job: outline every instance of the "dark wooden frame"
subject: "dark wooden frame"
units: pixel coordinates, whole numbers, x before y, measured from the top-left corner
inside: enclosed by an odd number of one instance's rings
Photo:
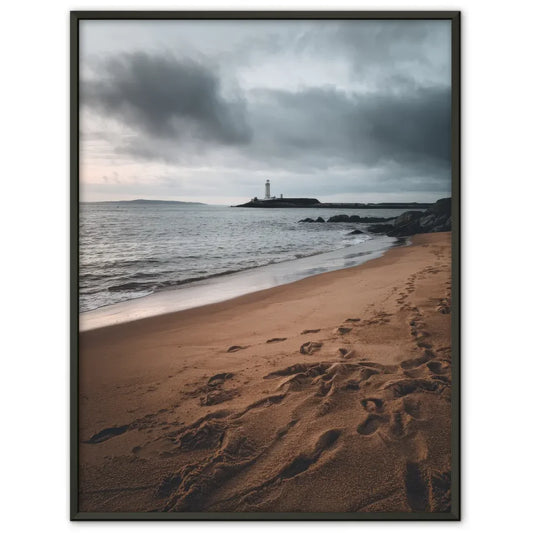
[[[75,11],[70,13],[70,256],[70,487],[70,520],[450,520],[455,521],[460,520],[460,437],[461,429],[460,406],[460,337],[461,229],[460,214],[461,204],[460,161],[461,73],[460,12],[456,11]],[[431,19],[450,20],[452,28],[452,122],[452,301],[452,467],[452,504],[450,513],[378,513],[374,512],[322,513],[255,513],[245,512],[223,513],[204,512],[166,513],[112,513],[78,512],[78,378],[79,296],[78,291],[79,257],[79,21],[90,20],[128,20],[211,19],[244,20],[248,19],[279,20],[289,19],[306,20],[369,19],[384,20],[395,19],[402,20]]]

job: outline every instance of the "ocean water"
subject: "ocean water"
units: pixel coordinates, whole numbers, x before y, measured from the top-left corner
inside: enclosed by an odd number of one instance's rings
[[[315,257],[308,275],[349,266],[339,262],[339,255],[331,252],[349,249],[356,258],[359,248],[365,254],[371,241],[381,242],[384,247],[392,246],[395,239],[366,235],[347,235],[354,228],[364,229],[368,224],[320,223],[298,223],[303,218],[327,217],[343,213],[350,215],[392,217],[400,214],[405,210],[353,210],[308,208],[302,209],[256,209],[201,205],[108,203],[86,203],[80,205],[80,268],[79,283],[80,309],[82,313],[106,306],[139,298],[167,290],[197,285],[202,280],[234,280],[236,273],[283,263],[284,272],[290,271],[293,264],[302,268],[302,258]],[[343,261],[350,255],[344,252]]]

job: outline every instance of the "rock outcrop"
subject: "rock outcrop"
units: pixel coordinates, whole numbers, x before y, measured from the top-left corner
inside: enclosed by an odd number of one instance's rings
[[[389,236],[407,236],[422,233],[428,233],[450,231],[452,222],[451,217],[452,204],[450,198],[439,199],[432,207],[423,212],[417,211],[407,211],[395,219],[392,230],[382,231]]]
[[[387,236],[402,237],[408,236],[420,233],[428,233],[450,231],[452,222],[451,217],[451,213],[452,207],[451,198],[445,198],[439,200],[425,211],[406,211],[396,218],[374,217],[361,217],[357,215],[351,215],[341,214],[330,217],[327,221],[329,223],[366,223],[371,225],[366,227],[365,231],[369,233],[378,234],[386,234]],[[324,223],[325,221],[321,216],[315,220],[311,218],[306,218],[299,221],[300,222],[316,223],[317,222]],[[355,235],[365,233],[357,228],[348,235]]]
[[[329,218],[327,222],[339,223],[337,222],[351,223],[355,222],[366,223],[373,223],[386,222],[391,220],[395,217],[361,217],[357,215],[351,215],[351,216],[344,214],[336,215]]]
[[[299,222],[312,223],[325,223],[325,220],[321,217],[319,217],[315,220],[311,218],[307,218],[299,220]]]

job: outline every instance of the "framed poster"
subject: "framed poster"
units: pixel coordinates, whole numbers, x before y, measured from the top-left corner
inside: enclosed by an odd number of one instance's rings
[[[459,242],[460,53],[459,12],[72,12],[71,17],[71,247],[72,251],[71,468],[71,518],[75,520],[264,519],[459,520]]]

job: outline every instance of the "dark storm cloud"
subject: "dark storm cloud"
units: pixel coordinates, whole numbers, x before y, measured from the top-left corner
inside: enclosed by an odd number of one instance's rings
[[[356,95],[331,89],[310,89],[297,92],[275,91],[257,91],[251,121],[254,127],[254,141],[252,149],[255,156],[281,158],[285,161],[292,159],[303,165],[306,160],[322,160],[326,164],[332,164],[333,160],[370,165],[389,160],[405,163],[431,162],[435,165],[448,165],[450,158],[450,108],[451,104],[449,88],[415,88],[407,93],[393,94],[374,94]]]
[[[99,78],[82,80],[80,95],[82,104],[124,123],[150,137],[179,139],[185,137],[227,144],[245,143],[249,141],[251,133],[246,121],[245,101],[241,98],[226,99],[221,92],[221,84],[215,72],[196,62],[189,60],[178,60],[170,55],[152,55],[139,52],[114,56],[99,65]]]
[[[340,91],[333,88],[312,88],[295,92],[279,90],[256,90],[251,92],[247,109],[233,112],[243,120],[239,124],[246,124],[246,143],[237,147],[239,157],[266,164],[295,169],[324,168],[332,165],[355,164],[371,166],[388,161],[427,167],[448,167],[450,160],[450,133],[451,103],[449,88],[435,87],[422,88],[410,87],[407,91],[395,93],[370,93],[361,95]],[[236,140],[226,127],[224,136],[210,134],[209,127],[220,126],[210,114],[198,113],[195,107],[186,110],[184,102],[176,103],[171,97],[165,102],[154,102],[153,96],[135,110],[136,115],[143,113],[144,121],[130,116],[131,110],[125,112],[118,102],[120,93],[112,94],[117,101],[116,108],[104,97],[106,111],[131,124],[144,131],[142,136],[125,139],[117,148],[141,159],[175,162],[194,157],[195,152],[204,160],[209,159],[209,152]],[[167,117],[178,115],[177,109],[195,116],[205,130],[200,138],[195,138],[192,147],[189,139],[183,139],[176,123]],[[127,97],[129,107],[132,98]]]
[[[354,119],[355,133],[359,133],[357,126],[359,117],[368,124],[368,136],[369,146],[373,143],[376,148],[375,153],[379,153],[386,157],[389,153],[397,161],[425,158],[449,162],[451,154],[451,140],[450,136],[451,120],[451,94],[449,89],[431,88],[422,88],[404,95],[390,97],[378,96],[368,98],[360,112],[356,111]]]

